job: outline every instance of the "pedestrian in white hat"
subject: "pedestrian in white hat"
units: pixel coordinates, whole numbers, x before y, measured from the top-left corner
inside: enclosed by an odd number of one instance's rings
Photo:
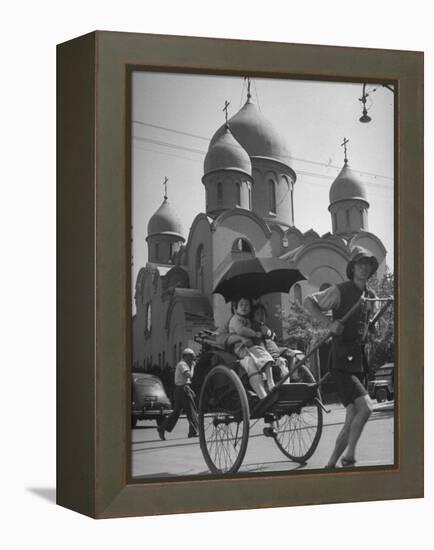
[[[165,440],[165,432],[171,432],[177,423],[182,411],[186,414],[189,424],[188,438],[198,437],[198,416],[194,397],[194,393],[191,387],[191,381],[193,374],[192,370],[194,365],[195,357],[195,352],[190,348],[185,348],[182,354],[182,360],[176,365],[174,379],[175,386],[174,395],[174,408],[172,414],[157,428],[160,439]]]

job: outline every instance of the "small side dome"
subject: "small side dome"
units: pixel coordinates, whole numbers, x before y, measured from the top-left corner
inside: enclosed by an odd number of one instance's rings
[[[225,131],[210,145],[204,161],[204,175],[217,170],[234,170],[241,171],[251,176],[252,171],[251,162],[248,154],[234,138],[228,126],[225,126]]]
[[[166,197],[162,204],[150,219],[148,225],[148,236],[155,234],[167,234],[177,236],[184,240],[182,235],[183,231],[181,222],[175,210],[170,205]]]
[[[257,107],[255,103],[249,98],[244,105],[228,122],[234,137],[247,152],[250,157],[263,157],[277,160],[288,166],[290,154],[286,146],[285,141],[269,121],[264,117]],[[210,149],[221,137],[225,130],[224,124],[217,130],[212,139],[210,145]]]
[[[332,184],[329,193],[330,204],[338,201],[350,199],[358,199],[367,201],[367,196],[365,186],[361,179],[360,180],[346,162],[344,166]]]

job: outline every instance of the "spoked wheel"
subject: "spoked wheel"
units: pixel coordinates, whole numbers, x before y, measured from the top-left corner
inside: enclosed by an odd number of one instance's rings
[[[275,441],[280,450],[289,458],[294,461],[300,463],[304,463],[313,455],[318,445],[322,433],[323,423],[323,413],[321,408],[317,402],[312,404],[303,406],[298,412],[283,415],[276,421],[275,426],[277,433]]]
[[[225,366],[221,365],[213,368],[206,377],[201,390],[199,405],[199,434],[201,451],[207,464],[212,473],[232,473],[237,472],[243,461],[247,448],[249,433],[249,407],[246,392],[237,374]]]

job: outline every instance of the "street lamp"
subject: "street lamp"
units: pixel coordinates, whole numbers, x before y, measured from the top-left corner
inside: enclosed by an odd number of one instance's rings
[[[372,120],[370,116],[369,116],[366,108],[367,98],[369,95],[366,91],[366,84],[364,83],[363,82],[362,97],[358,99],[360,100],[363,106],[363,110],[362,115],[359,120],[359,121],[363,123],[367,123],[371,121]]]
[[[360,122],[364,123],[368,123],[373,119],[368,115],[368,111],[366,107],[367,99],[368,98],[370,94],[366,91],[366,83],[363,83],[362,93],[362,97],[358,99],[362,104],[363,106],[362,115],[359,119]],[[382,87],[386,88],[393,93],[395,93],[395,91],[394,87],[387,84],[382,84]],[[372,88],[371,93],[376,92],[376,88]]]

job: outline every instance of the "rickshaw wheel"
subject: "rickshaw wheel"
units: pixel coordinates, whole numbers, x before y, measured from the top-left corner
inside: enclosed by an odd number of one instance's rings
[[[276,421],[275,426],[277,433],[275,441],[280,450],[291,460],[300,463],[305,463],[314,453],[318,445],[322,433],[323,423],[323,411],[318,403],[314,403],[303,406],[299,411],[283,415]]]
[[[232,473],[237,472],[242,463],[247,449],[249,434],[249,422],[250,418],[248,402],[246,392],[237,374],[224,365],[220,365],[213,368],[206,377],[202,387],[199,403],[199,437],[201,450],[207,465],[212,473]]]

